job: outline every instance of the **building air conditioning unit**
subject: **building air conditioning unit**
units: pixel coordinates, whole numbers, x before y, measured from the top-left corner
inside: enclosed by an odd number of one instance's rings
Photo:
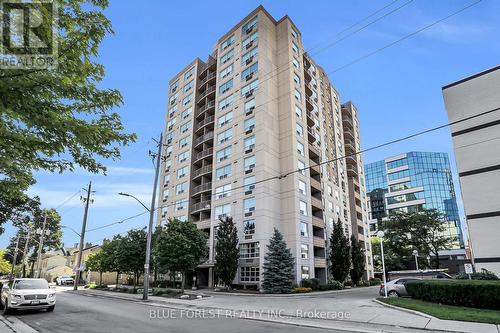
[[[248,28],[247,28],[245,32],[247,34],[251,33],[252,32],[254,27],[252,26]]]
[[[248,58],[245,63],[247,64],[245,65],[249,65],[253,60],[253,56],[252,56]]]
[[[253,41],[249,41],[251,42],[247,43],[245,47],[247,48],[245,49],[250,49],[253,45]]]
[[[248,81],[252,79],[253,78],[253,74],[255,73],[251,73],[249,74],[245,77],[246,82],[247,81]]]
[[[253,94],[253,89],[252,89],[246,93],[245,96],[247,98],[251,97]]]

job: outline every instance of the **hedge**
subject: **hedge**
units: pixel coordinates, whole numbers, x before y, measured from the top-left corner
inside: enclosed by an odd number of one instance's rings
[[[298,287],[293,289],[293,291],[296,293],[307,293],[312,292],[312,288],[306,287]]]
[[[409,295],[413,298],[436,303],[477,308],[500,309],[500,281],[464,280],[424,280],[420,281],[412,281],[404,284]]]

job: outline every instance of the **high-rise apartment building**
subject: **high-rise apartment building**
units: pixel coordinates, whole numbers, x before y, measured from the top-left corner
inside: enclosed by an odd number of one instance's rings
[[[427,152],[408,152],[365,165],[366,181],[366,187],[369,198],[370,214],[370,229],[372,234],[378,230],[378,225],[382,219],[393,212],[399,211],[410,212],[417,211],[423,208],[430,209],[436,209],[444,215],[448,227],[445,234],[456,239],[453,248],[463,248],[463,241],[460,220],[449,159],[447,153]]]
[[[500,66],[498,66],[443,87],[444,99],[450,122],[454,122],[475,116],[477,117],[451,125],[451,130],[458,173],[468,228],[469,241],[476,272],[486,268],[500,276],[500,243],[497,238],[500,233],[500,150],[499,146],[500,120]],[[481,116],[476,116],[482,113],[488,113]]]
[[[345,119],[349,116],[352,135],[359,139],[355,108],[349,103],[350,115],[343,117],[338,94],[325,73],[304,51],[300,32],[288,16],[276,21],[261,5],[219,39],[207,61],[196,59],[169,81],[169,94],[165,139],[167,160],[163,163],[160,203],[164,207],[158,217],[158,223],[167,223],[168,218],[189,219],[209,235],[210,254],[204,264],[200,265],[198,275],[200,285],[213,286],[214,244],[214,230],[222,217],[232,216],[238,228],[240,243],[240,263],[235,283],[260,285],[266,247],[275,227],[280,230],[295,259],[295,280],[317,277],[325,283],[328,276],[328,239],[335,220],[340,219],[348,236],[355,230],[357,238],[364,243],[366,231],[361,229],[362,211],[353,221],[351,210],[363,209],[364,189],[360,184],[363,171],[360,158],[351,164],[350,174],[344,158],[318,166],[320,162],[344,156]],[[367,251],[367,277],[373,276],[370,247]],[[352,206],[348,180],[352,182],[353,196],[357,202]],[[357,224],[354,230],[350,222]]]

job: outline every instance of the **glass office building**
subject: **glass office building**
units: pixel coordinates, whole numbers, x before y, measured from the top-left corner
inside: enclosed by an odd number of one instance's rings
[[[444,153],[426,152],[410,152],[365,165],[366,187],[369,196],[371,231],[376,232],[378,223],[385,217],[393,212],[400,211],[410,212],[419,210],[423,208],[439,210],[445,216],[448,223],[447,234],[457,238],[456,247],[463,247],[463,241],[458,210],[448,155]]]

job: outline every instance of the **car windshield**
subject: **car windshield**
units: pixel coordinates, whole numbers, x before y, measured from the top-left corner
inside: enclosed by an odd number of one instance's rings
[[[13,288],[14,289],[20,289],[18,290],[27,289],[49,289],[48,282],[45,280],[39,279],[41,280],[21,280],[15,281]]]

